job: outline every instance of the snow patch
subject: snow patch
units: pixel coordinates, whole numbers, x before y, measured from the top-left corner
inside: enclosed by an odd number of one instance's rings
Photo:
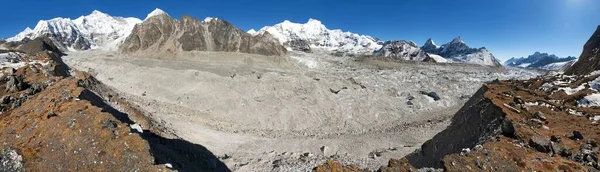
[[[558,88],[557,92],[558,91],[562,91],[561,90],[565,92],[567,95],[571,95],[576,93],[586,88],[585,87],[584,85],[581,85],[576,88],[564,87]]]
[[[248,30],[247,33],[251,34],[253,36],[255,36],[259,34],[256,30],[252,29]]]
[[[148,14],[146,18],[143,20],[146,20],[154,16],[163,15],[168,15],[167,13],[162,10],[158,8],[156,8],[156,9],[152,11],[152,12]]]
[[[583,107],[596,107],[600,106],[600,93],[593,93],[595,94],[588,95],[584,97],[580,100],[578,102],[578,106]]]
[[[436,61],[436,62],[441,63],[447,63],[451,62],[449,60],[444,58],[444,57],[434,54],[429,54],[428,52],[429,57],[430,57]]]
[[[207,17],[202,21],[206,23],[210,22],[214,20],[218,20],[218,18],[208,17]]]

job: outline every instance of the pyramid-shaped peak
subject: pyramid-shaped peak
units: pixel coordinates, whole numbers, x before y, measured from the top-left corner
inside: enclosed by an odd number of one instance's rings
[[[436,46],[435,42],[431,39],[433,38],[429,38],[426,42],[425,45],[432,45]]]
[[[462,36],[459,36],[455,38],[450,42],[453,43],[463,43],[464,44],[465,43],[461,37]]]
[[[155,16],[164,15],[168,15],[167,13],[162,10],[158,8],[156,8],[156,9],[152,11],[152,12],[148,14],[146,18],[143,20],[146,20],[151,17]]]
[[[107,14],[102,12],[98,10],[93,10],[95,11],[92,11],[91,15],[107,15]]]

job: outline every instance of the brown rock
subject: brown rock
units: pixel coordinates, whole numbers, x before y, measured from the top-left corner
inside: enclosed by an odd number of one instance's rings
[[[187,16],[178,21],[165,14],[154,16],[135,26],[131,34],[119,48],[120,52],[127,53],[142,53],[157,52],[176,53],[180,51],[211,51],[236,52],[274,56],[280,56],[286,54],[286,49],[268,33],[253,36],[243,31],[226,21],[219,19],[213,19],[209,21],[203,21]]]

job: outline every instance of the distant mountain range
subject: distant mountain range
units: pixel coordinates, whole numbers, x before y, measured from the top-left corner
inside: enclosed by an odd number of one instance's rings
[[[48,37],[54,40],[57,46],[62,49],[69,50],[78,50],[97,49],[115,50],[131,32],[134,26],[142,21],[136,18],[128,17],[114,17],[96,10],[86,16],[82,16],[74,20],[67,18],[56,18],[49,20],[40,20],[34,29],[27,28],[22,32],[11,38],[8,38],[7,41],[20,41],[24,39],[33,39],[44,36]]]
[[[252,29],[246,32],[240,32],[239,28],[221,19],[207,18],[202,21],[185,16],[179,21],[170,17],[159,20],[148,21],[157,16],[169,15],[158,8],[149,14],[143,21],[139,19],[130,17],[114,17],[99,11],[93,11],[90,15],[80,17],[74,20],[67,18],[57,18],[49,20],[41,20],[34,29],[28,28],[6,41],[20,41],[26,39],[32,39],[43,36],[48,37],[61,49],[71,51],[98,49],[113,51],[132,52],[151,50],[159,50],[163,52],[174,51],[227,51],[271,55],[280,55],[286,51],[301,51],[310,53],[316,50],[339,56],[355,56],[372,55],[401,60],[466,63],[494,66],[500,66],[498,60],[485,48],[471,48],[459,37],[444,45],[438,46],[430,39],[420,48],[413,41],[393,40],[384,42],[373,37],[335,29],[328,29],[320,20],[310,19],[304,24],[294,23],[287,20],[272,26],[266,26],[257,31]]]
[[[536,52],[534,54],[527,56],[529,57],[512,58],[506,61],[504,65],[506,66],[513,67],[529,68],[538,69],[551,70],[560,71],[564,71],[576,62],[577,58],[571,56],[562,58],[552,54]]]
[[[413,41],[395,40],[383,42],[378,39],[373,37],[344,31],[337,29],[331,30],[326,27],[322,22],[315,19],[309,19],[309,21],[303,24],[299,23],[294,23],[287,20],[272,26],[267,26],[257,31],[252,29],[247,32],[253,34],[258,34],[268,32],[272,34],[277,40],[289,50],[310,52],[314,49],[320,49],[329,51],[336,55],[373,55],[387,57],[400,60],[426,61],[445,62],[478,64],[492,66],[501,66],[498,60],[485,48],[471,48],[459,37],[449,43],[438,47],[430,38],[423,47],[418,47]]]

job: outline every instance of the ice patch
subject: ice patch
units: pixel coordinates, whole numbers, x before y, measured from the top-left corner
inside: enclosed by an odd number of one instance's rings
[[[578,102],[578,106],[583,107],[595,107],[600,106],[600,93],[597,93],[593,94],[586,96],[580,100]]]
[[[590,85],[590,88],[596,91],[600,90],[600,77],[597,78],[587,83]]]
[[[571,95],[576,93],[586,88],[585,87],[584,85],[583,85],[581,85],[576,88],[564,87],[558,89],[557,91],[561,91],[561,90],[565,92],[567,95]]]
[[[317,61],[316,60],[304,57],[296,56],[290,56],[290,57],[298,62],[298,63],[303,65],[309,68],[317,68],[319,66]]]
[[[143,133],[143,131],[142,127],[138,124],[134,124],[130,125],[130,128],[133,130],[135,130],[140,133]]]
[[[449,63],[449,60],[448,60],[441,56],[434,54],[429,54],[428,52],[429,57],[433,58],[436,62],[441,63]]]
[[[545,83],[540,87],[542,90],[546,90],[551,88],[555,85],[549,83]]]

